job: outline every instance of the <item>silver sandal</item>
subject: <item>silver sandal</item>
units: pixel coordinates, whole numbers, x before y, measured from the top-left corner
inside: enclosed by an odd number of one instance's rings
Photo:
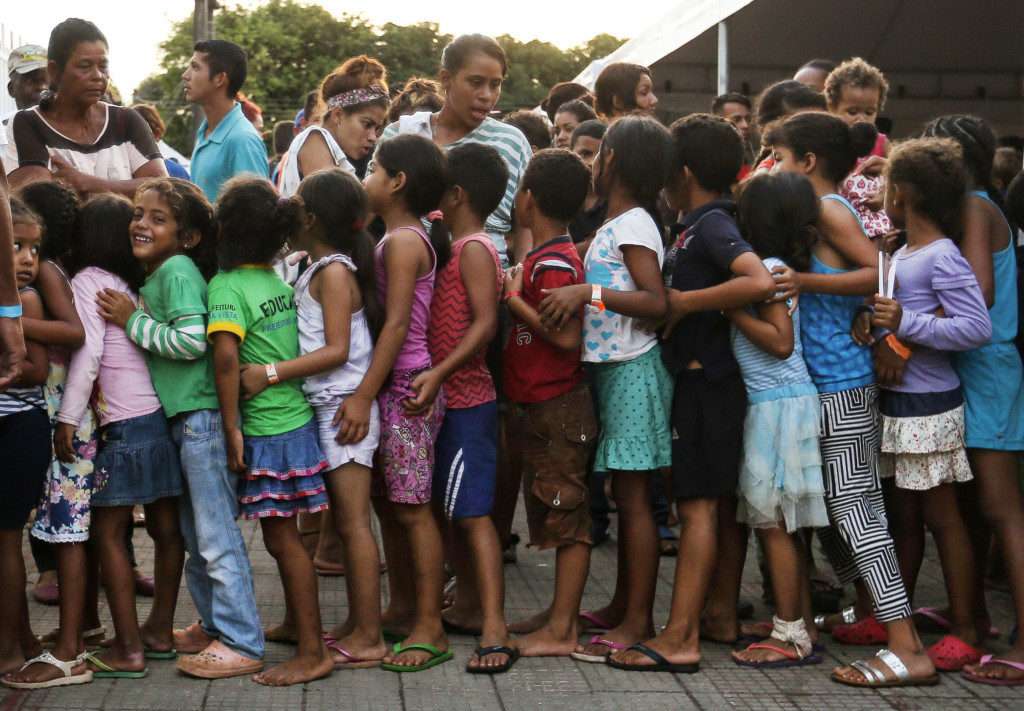
[[[852,662],[850,666],[860,672],[864,677],[863,681],[849,679],[834,673],[832,677],[834,681],[850,686],[858,687],[881,688],[912,686],[927,686],[939,684],[939,675],[933,672],[932,676],[928,677],[915,679],[911,677],[909,670],[899,657],[889,649],[882,649],[875,655],[896,675],[896,679],[887,679],[882,671],[861,660]]]
[[[856,614],[854,606],[850,606],[843,609],[840,613],[844,624],[854,624],[857,620]],[[826,619],[828,615],[821,614],[814,617],[814,624],[817,629],[821,631],[825,631],[824,627]]]

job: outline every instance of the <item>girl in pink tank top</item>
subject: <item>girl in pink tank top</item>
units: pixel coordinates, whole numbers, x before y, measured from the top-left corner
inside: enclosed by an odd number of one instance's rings
[[[427,139],[410,133],[378,142],[374,160],[364,182],[371,210],[384,220],[387,232],[375,249],[378,296],[386,315],[368,370],[358,389],[341,404],[334,421],[341,423],[337,440],[343,445],[362,440],[369,428],[371,404],[376,397],[380,412],[380,438],[370,490],[381,525],[389,571],[390,607],[382,614],[385,621],[416,611],[402,644],[385,657],[383,667],[393,671],[415,671],[452,658],[440,616],[443,562],[441,537],[430,507],[435,441],[445,408],[443,392],[433,408],[420,414],[409,414],[406,404],[416,395],[410,386],[417,375],[431,367],[426,337],[437,263],[445,261],[449,239],[437,208],[448,184],[448,164],[443,152]],[[422,227],[425,216],[429,223],[429,237]]]

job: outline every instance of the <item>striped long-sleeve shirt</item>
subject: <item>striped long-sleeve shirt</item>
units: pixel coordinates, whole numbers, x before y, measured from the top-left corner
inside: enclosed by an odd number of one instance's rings
[[[131,317],[126,328],[128,337],[142,348],[163,357],[176,360],[194,360],[203,356],[207,348],[205,333],[205,313],[179,316],[168,323],[162,323],[153,318],[140,308]]]

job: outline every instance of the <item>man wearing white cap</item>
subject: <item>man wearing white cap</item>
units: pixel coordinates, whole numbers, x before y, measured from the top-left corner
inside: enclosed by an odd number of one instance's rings
[[[47,54],[43,47],[36,45],[23,45],[13,50],[8,59],[9,81],[7,87],[8,93],[16,102],[17,110],[27,109],[39,103],[41,92],[47,87]],[[16,111],[2,118],[5,125]]]

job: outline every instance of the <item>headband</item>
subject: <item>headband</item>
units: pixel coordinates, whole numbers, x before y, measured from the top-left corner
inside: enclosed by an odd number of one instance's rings
[[[351,90],[335,95],[328,99],[326,103],[329,108],[341,107],[346,108],[353,106],[368,103],[380,99],[389,99],[388,93],[378,84],[372,84],[372,85]]]

